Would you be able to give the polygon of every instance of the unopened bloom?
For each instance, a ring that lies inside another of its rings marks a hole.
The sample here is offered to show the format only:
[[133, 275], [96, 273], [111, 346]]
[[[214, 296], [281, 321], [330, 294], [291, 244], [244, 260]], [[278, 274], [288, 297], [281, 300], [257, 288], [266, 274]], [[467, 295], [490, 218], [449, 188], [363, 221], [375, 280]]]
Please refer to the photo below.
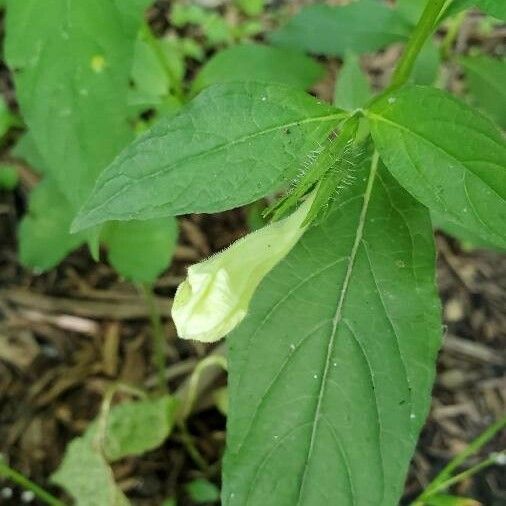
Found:
[[179, 337], [186, 339], [193, 339], [205, 342], [213, 342], [223, 337], [239, 324], [246, 315], [250, 301], [258, 285], [268, 272], [287, 255], [302, 235], [306, 227], [302, 225], [313, 200], [311, 196], [292, 214], [284, 219], [270, 224], [252, 233], [237, 241], [228, 248], [204, 261], [189, 267], [187, 278], [178, 287], [172, 307], [172, 315]]

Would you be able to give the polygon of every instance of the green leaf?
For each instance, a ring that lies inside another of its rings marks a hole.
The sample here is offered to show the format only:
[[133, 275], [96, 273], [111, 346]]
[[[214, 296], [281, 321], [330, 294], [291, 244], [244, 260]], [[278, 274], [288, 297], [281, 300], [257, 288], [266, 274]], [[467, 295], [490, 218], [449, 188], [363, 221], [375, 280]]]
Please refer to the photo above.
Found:
[[30, 165], [31, 169], [40, 174], [47, 174], [48, 172], [44, 162], [36, 146], [33, 138], [29, 132], [25, 132], [19, 139], [12, 151], [12, 155], [23, 160]]
[[[133, 402], [125, 402], [113, 407], [107, 417], [105, 444], [103, 449], [108, 461], [113, 462], [128, 456], [140, 455], [161, 445], [171, 432], [175, 421], [175, 414], [177, 402], [173, 397], [167, 395], [154, 399], [149, 399]], [[83, 438], [92, 446], [96, 438], [100, 420], [90, 425]]]
[[345, 59], [337, 78], [334, 95], [334, 105], [341, 108], [351, 111], [361, 107], [371, 98], [372, 94], [371, 87], [368, 78], [361, 68], [359, 59], [354, 53], [348, 53]]
[[308, 88], [323, 76], [323, 67], [312, 59], [297, 51], [257, 44], [244, 44], [234, 46], [217, 53], [204, 66], [193, 83], [192, 90], [195, 94], [208, 86], [218, 83], [234, 81], [251, 81], [277, 83], [300, 87], [304, 89]]
[[489, 249], [501, 251], [504, 249], [484, 239], [479, 235], [459, 225], [445, 219], [445, 217], [433, 212], [432, 211], [431, 217], [434, 228], [440, 230], [449, 235], [459, 240], [464, 249]]
[[228, 338], [230, 402], [222, 500], [224, 505], [320, 506], [324, 504], [392, 506], [397, 503], [402, 492], [406, 470], [428, 410], [437, 350], [441, 339], [440, 307], [435, 284], [435, 252], [428, 211], [413, 199], [381, 166], [377, 173], [373, 162], [371, 169], [366, 165], [357, 170], [354, 184], [344, 189], [326, 221], [309, 229], [294, 250], [264, 280], [255, 296], [248, 316], [240, 327]]
[[178, 233], [177, 222], [173, 217], [153, 220], [141, 221], [113, 222], [108, 225], [102, 236], [108, 247], [108, 258], [112, 266], [124, 277], [129, 280], [141, 283], [153, 283], [160, 273], [168, 267], [176, 245]]
[[0, 163], [0, 190], [5, 190], [9, 191], [14, 189], [18, 185], [19, 179], [17, 170], [14, 165], [8, 164]]
[[502, 247], [506, 246], [506, 143], [502, 134], [489, 120], [452, 96], [437, 89], [420, 87], [406, 87], [378, 100], [368, 113], [373, 137], [381, 156], [390, 171], [408, 191], [434, 212], [480, 236], [485, 240]]
[[209, 481], [204, 479], [196, 479], [187, 484], [185, 487], [191, 499], [196, 503], [214, 503], [218, 501], [220, 496], [219, 490], [216, 485]]
[[331, 6], [323, 4], [310, 5], [304, 8], [283, 27], [270, 36], [270, 40], [276, 44], [313, 53], [334, 56], [343, 56], [349, 51], [360, 53], [375, 51], [393, 42], [405, 40], [408, 34], [408, 24], [401, 15], [394, 10], [375, 0], [361, 0], [345, 6]]
[[210, 213], [232, 208], [254, 201], [272, 191], [294, 176], [305, 156], [322, 141], [344, 113], [323, 104], [301, 91], [280, 85], [268, 85], [256, 83], [227, 83], [207, 88], [176, 116], [162, 120], [124, 150], [99, 178], [93, 193], [79, 214], [73, 226], [77, 230], [95, 225], [108, 220], [144, 219], [197, 212]]
[[151, 45], [143, 38], [139, 37], [136, 44], [131, 76], [135, 91], [139, 95], [143, 97], [147, 103], [155, 105], [159, 103], [163, 97], [169, 95], [170, 86], [170, 82], [168, 73], [165, 69], [157, 53]]
[[422, 48], [416, 60], [410, 80], [413, 84], [426, 85], [432, 85], [436, 81], [441, 61], [439, 48], [431, 37]]
[[115, 483], [112, 470], [98, 450], [83, 438], [75, 438], [67, 447], [63, 462], [51, 478], [53, 482], [64, 488], [74, 497], [76, 506], [127, 506], [129, 502]]
[[427, 0], [396, 0], [396, 9], [410, 24], [415, 25], [418, 21], [427, 3]]
[[235, 4], [248, 16], [256, 16], [262, 13], [264, 6], [265, 0], [234, 0]]
[[478, 56], [466, 57], [459, 60], [463, 67], [466, 74], [469, 91], [471, 95], [471, 99], [496, 121], [504, 130], [506, 127], [506, 59], [497, 59], [482, 55]]
[[58, 186], [52, 178], [47, 177], [30, 193], [29, 212], [22, 218], [18, 233], [20, 260], [22, 264], [35, 270], [41, 272], [51, 269], [73, 250], [85, 241], [83, 234], [70, 234], [69, 230], [73, 215], [72, 207], [65, 197], [60, 191]]
[[502, 0], [453, 0], [445, 13], [445, 15], [451, 16], [465, 9], [472, 7], [477, 7], [487, 13], [499, 19], [506, 20], [506, 3]]
[[0, 141], [5, 136], [8, 131], [13, 125], [15, 122], [14, 117], [10, 111], [8, 106], [3, 96], [0, 94]]
[[[100, 418], [89, 426], [84, 436], [74, 439], [67, 447], [62, 464], [52, 476], [52, 481], [63, 487], [73, 495], [78, 506], [124, 506], [130, 504], [115, 483], [112, 471], [107, 461], [115, 461], [127, 456], [138, 455], [160, 446], [169, 435], [174, 424], [177, 400], [167, 395], [158, 398], [120, 404], [115, 406], [106, 414], [105, 425], [101, 425], [104, 420]], [[98, 430], [104, 430], [104, 434], [99, 434]]]
[[89, 0], [85, 1], [67, 0], [50, 0], [42, 2], [38, 0], [8, 0], [7, 19], [6, 59], [14, 74], [17, 96], [25, 120], [36, 145], [55, 181], [75, 209], [80, 205], [92, 188], [97, 175], [114, 157], [132, 136], [127, 116], [127, 97], [130, 70], [135, 40], [141, 20], [141, 12], [148, 0]]
[[176, 2], [171, 11], [171, 20], [174, 25], [178, 27], [183, 27], [190, 24], [198, 25], [207, 41], [210, 46], [225, 44], [233, 43], [233, 27], [228, 23], [226, 19], [216, 12], [212, 12], [197, 5], [186, 5]]

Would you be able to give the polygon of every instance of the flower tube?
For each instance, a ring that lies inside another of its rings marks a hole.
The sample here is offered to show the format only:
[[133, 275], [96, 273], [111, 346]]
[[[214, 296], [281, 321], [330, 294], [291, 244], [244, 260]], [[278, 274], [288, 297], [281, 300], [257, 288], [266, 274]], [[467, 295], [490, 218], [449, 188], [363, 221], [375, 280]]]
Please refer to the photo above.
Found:
[[288, 254], [308, 227], [302, 225], [314, 199], [314, 193], [294, 212], [286, 218], [268, 225], [240, 239], [223, 251], [201, 262], [189, 267], [187, 277], [178, 287], [172, 309], [172, 315], [179, 337], [185, 339], [192, 339], [204, 342], [214, 342], [223, 337], [239, 324], [246, 315], [252, 297], [258, 285], [269, 271]]

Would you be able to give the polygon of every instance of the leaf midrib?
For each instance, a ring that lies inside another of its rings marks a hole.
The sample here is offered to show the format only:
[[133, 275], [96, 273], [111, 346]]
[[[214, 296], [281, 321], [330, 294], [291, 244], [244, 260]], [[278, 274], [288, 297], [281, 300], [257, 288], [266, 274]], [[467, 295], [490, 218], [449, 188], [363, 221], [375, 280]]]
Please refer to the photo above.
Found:
[[297, 506], [300, 506], [303, 496], [306, 479], [318, 429], [321, 409], [327, 382], [327, 377], [329, 373], [331, 360], [336, 342], [337, 329], [342, 317], [342, 312], [349, 286], [358, 250], [363, 237], [364, 229], [375, 177], [377, 172], [379, 157], [378, 152], [374, 152], [371, 163], [371, 169], [364, 194], [364, 198], [354, 242], [352, 247], [346, 272], [342, 287], [339, 296], [336, 309], [332, 323], [332, 329], [326, 353], [325, 365], [319, 390], [318, 399], [312, 424], [312, 431], [299, 491], [297, 502]]

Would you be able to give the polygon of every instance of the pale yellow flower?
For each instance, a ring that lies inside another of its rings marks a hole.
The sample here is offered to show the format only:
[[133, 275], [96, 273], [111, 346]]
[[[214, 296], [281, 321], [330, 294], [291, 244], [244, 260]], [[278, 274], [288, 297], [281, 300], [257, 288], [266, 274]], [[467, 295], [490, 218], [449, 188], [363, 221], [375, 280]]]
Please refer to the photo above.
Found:
[[223, 337], [241, 322], [247, 313], [250, 301], [258, 285], [268, 272], [289, 253], [307, 228], [302, 225], [314, 198], [312, 195], [293, 213], [285, 219], [272, 223], [252, 233], [237, 241], [225, 250], [189, 268], [186, 280], [180, 284], [177, 290], [172, 309], [172, 315], [179, 337], [186, 339], [192, 339], [204, 342], [213, 342]]

